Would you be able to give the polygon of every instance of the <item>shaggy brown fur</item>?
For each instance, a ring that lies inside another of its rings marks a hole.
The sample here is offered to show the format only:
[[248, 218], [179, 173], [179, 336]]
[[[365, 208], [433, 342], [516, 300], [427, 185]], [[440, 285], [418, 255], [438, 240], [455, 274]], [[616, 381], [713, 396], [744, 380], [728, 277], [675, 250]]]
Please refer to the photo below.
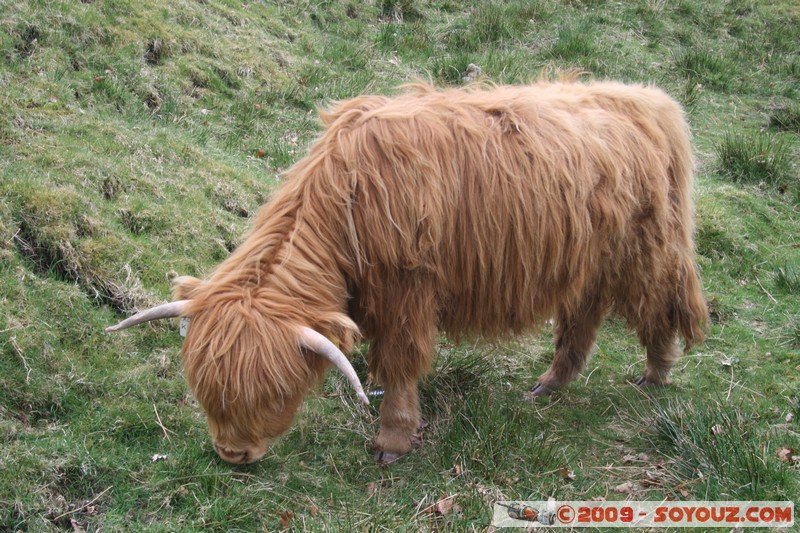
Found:
[[437, 90], [421, 83], [398, 97], [367, 96], [345, 101], [321, 116], [326, 128], [307, 156], [288, 170], [285, 182], [260, 213], [248, 238], [206, 281], [180, 278], [175, 297], [191, 300], [192, 323], [183, 352], [189, 382], [206, 411], [217, 448], [252, 459], [264, 453], [267, 441], [286, 429], [305, 392], [320, 379], [328, 365], [312, 353], [300, 354], [295, 327], [308, 326], [337, 341], [345, 352], [363, 335], [370, 342], [369, 369], [386, 390], [376, 449], [391, 454], [405, 453], [419, 421], [417, 382], [431, 367], [437, 328], [455, 339], [468, 335], [495, 337], [523, 330], [555, 315], [556, 353], [551, 367], [540, 379], [540, 386], [549, 391], [571, 380], [584, 367], [603, 316], [612, 310], [626, 319], [648, 351], [644, 382], [665, 383], [677, 354], [676, 336], [679, 332], [688, 347], [702, 341], [707, 312], [693, 256], [692, 158], [688, 129], [680, 107], [659, 89], [605, 82], [583, 84], [542, 82], [531, 86]]

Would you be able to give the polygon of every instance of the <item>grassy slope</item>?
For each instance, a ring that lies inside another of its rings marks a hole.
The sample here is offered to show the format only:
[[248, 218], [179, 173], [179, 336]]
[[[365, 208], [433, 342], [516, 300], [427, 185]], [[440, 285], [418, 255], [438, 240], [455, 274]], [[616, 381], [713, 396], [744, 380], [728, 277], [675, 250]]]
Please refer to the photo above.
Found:
[[[800, 76], [797, 8], [788, 1], [639, 2], [557, 1], [487, 3], [450, 1], [298, 2], [156, 1], [50, 2], [0, 0], [0, 501], [0, 530], [67, 528], [173, 530], [207, 525], [228, 530], [281, 529], [280, 513], [292, 510], [296, 529], [485, 527], [495, 499], [685, 498], [800, 499], [796, 467], [778, 461], [781, 446], [800, 447], [800, 347], [798, 170], [790, 157], [798, 152], [797, 116]], [[356, 407], [337, 375], [329, 378], [322, 395], [310, 398], [294, 429], [257, 465], [239, 468], [221, 463], [211, 451], [202, 417], [183, 380], [179, 360], [180, 339], [171, 324], [156, 325], [111, 337], [101, 330], [127, 312], [168, 298], [170, 273], [204, 275], [238, 243], [252, 215], [278, 181], [277, 173], [300, 157], [317, 130], [313, 110], [319, 102], [370, 92], [385, 92], [419, 76], [457, 85], [471, 62], [496, 82], [524, 82], [550, 66], [583, 68], [596, 76], [657, 83], [686, 104], [695, 133], [700, 169], [697, 191], [699, 258], [714, 317], [708, 342], [678, 363], [674, 387], [642, 394], [625, 383], [642, 368], [643, 354], [631, 334], [615, 321], [607, 323], [585, 376], [550, 400], [522, 401], [521, 394], [546, 367], [553, 350], [546, 333], [499, 346], [442, 346], [436, 372], [423, 387], [425, 417], [431, 422], [424, 447], [387, 471], [374, 466], [365, 449], [377, 426], [375, 406], [367, 413]], [[765, 177], [734, 175], [717, 155], [729, 135], [745, 135], [745, 146], [767, 138], [766, 147], [790, 159]], [[460, 509], [435, 518], [424, 508], [450, 494]], [[632, 495], [613, 489], [631, 481]]]

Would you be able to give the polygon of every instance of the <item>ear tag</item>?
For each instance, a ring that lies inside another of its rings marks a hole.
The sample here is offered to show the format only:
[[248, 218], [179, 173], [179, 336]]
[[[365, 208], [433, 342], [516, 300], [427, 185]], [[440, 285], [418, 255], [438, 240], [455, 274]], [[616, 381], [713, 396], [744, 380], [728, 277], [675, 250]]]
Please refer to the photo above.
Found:
[[179, 332], [182, 337], [186, 337], [189, 328], [190, 320], [188, 317], [182, 317], [180, 321]]

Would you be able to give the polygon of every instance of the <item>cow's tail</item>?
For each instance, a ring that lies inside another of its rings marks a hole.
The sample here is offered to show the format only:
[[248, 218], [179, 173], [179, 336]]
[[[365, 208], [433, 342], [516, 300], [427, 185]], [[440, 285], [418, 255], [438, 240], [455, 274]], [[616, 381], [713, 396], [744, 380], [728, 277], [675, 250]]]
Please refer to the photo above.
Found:
[[687, 256], [680, 267], [679, 272], [678, 293], [675, 302], [675, 322], [681, 335], [685, 341], [684, 353], [688, 352], [692, 346], [697, 345], [703, 342], [709, 319], [708, 307], [702, 290], [702, 286], [695, 261], [692, 256]]

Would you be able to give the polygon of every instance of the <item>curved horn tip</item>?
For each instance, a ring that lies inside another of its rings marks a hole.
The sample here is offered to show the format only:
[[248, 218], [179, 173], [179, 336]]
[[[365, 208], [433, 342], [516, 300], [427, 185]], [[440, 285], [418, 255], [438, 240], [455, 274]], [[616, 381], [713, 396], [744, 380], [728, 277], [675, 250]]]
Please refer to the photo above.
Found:
[[189, 300], [180, 300], [163, 304], [140, 312], [122, 321], [117, 324], [106, 328], [105, 332], [116, 332], [136, 325], [154, 320], [179, 317], [185, 314], [189, 304]]
[[304, 326], [299, 328], [300, 338], [300, 344], [328, 360], [344, 375], [363, 404], [369, 405], [369, 400], [364, 392], [360, 381], [350, 362], [347, 358], [335, 344], [320, 333], [310, 328]]

